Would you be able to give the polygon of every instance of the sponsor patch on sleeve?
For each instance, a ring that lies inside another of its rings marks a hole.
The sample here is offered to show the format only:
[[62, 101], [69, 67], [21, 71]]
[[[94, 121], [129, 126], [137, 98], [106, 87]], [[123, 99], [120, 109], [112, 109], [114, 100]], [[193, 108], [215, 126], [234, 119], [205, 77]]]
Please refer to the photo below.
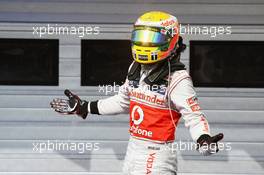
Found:
[[193, 112], [200, 111], [201, 108], [200, 107], [198, 103], [198, 100], [196, 96], [192, 96], [194, 97], [191, 97], [186, 100], [187, 102], [187, 103]]
[[192, 105], [191, 108], [193, 112], [200, 111], [201, 108], [200, 107], [198, 104], [194, 104], [196, 105]]

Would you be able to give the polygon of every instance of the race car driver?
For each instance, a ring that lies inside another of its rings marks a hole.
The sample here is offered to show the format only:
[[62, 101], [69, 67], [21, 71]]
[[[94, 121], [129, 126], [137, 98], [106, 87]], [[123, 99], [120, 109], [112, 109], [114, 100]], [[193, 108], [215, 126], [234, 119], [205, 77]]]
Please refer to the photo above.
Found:
[[132, 55], [134, 60], [129, 69], [125, 83], [121, 87], [117, 95], [104, 99], [90, 102], [81, 99], [76, 95], [65, 89], [65, 94], [69, 99], [54, 99], [51, 103], [51, 107], [57, 112], [64, 114], [76, 114], [85, 119], [89, 113], [94, 114], [104, 115], [126, 113], [130, 113], [130, 137], [123, 169], [123, 174], [142, 175], [155, 175], [160, 174], [175, 175], [177, 171], [177, 163], [176, 152], [172, 149], [175, 138], [176, 127], [181, 117], [185, 120], [185, 125], [189, 130], [192, 138], [197, 144], [197, 150], [204, 155], [208, 155], [218, 152], [217, 142], [223, 138], [223, 134], [219, 134], [212, 137], [210, 133], [209, 126], [204, 114], [201, 112], [193, 86], [191, 79], [180, 60], [180, 54], [185, 48], [182, 39], [179, 35], [179, 26], [177, 18], [167, 13], [158, 11], [152, 11], [146, 13], [139, 17], [135, 23], [131, 38], [131, 43]]

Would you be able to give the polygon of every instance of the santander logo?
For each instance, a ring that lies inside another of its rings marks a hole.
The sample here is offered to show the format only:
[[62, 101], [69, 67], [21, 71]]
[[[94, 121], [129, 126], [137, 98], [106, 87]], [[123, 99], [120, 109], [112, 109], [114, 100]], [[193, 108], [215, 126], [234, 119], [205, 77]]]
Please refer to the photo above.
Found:
[[175, 23], [176, 22], [172, 19], [170, 20], [166, 20], [166, 21], [161, 23], [161, 26], [166, 27], [171, 25]]

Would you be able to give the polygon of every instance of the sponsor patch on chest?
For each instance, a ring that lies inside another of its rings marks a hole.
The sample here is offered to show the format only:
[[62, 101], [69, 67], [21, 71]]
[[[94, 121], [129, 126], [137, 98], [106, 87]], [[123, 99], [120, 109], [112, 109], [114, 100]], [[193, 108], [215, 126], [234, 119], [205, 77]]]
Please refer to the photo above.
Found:
[[143, 101], [154, 104], [159, 105], [165, 105], [165, 103], [164, 96], [160, 97], [161, 96], [153, 93], [149, 94], [151, 93], [146, 93], [138, 91], [131, 91], [130, 93], [129, 91], [129, 95], [132, 99], [133, 98], [137, 100]]

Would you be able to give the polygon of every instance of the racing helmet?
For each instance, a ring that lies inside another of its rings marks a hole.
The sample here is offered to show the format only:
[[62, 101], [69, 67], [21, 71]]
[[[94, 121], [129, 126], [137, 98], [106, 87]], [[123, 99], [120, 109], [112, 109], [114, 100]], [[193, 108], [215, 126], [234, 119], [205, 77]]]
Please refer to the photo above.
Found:
[[179, 26], [178, 21], [176, 17], [164, 12], [158, 11], [151, 11], [144, 14], [138, 18], [134, 25], [131, 38], [131, 46], [133, 59], [138, 63], [147, 64], [155, 63], [166, 59], [170, 57], [176, 51], [177, 43], [179, 39]]

